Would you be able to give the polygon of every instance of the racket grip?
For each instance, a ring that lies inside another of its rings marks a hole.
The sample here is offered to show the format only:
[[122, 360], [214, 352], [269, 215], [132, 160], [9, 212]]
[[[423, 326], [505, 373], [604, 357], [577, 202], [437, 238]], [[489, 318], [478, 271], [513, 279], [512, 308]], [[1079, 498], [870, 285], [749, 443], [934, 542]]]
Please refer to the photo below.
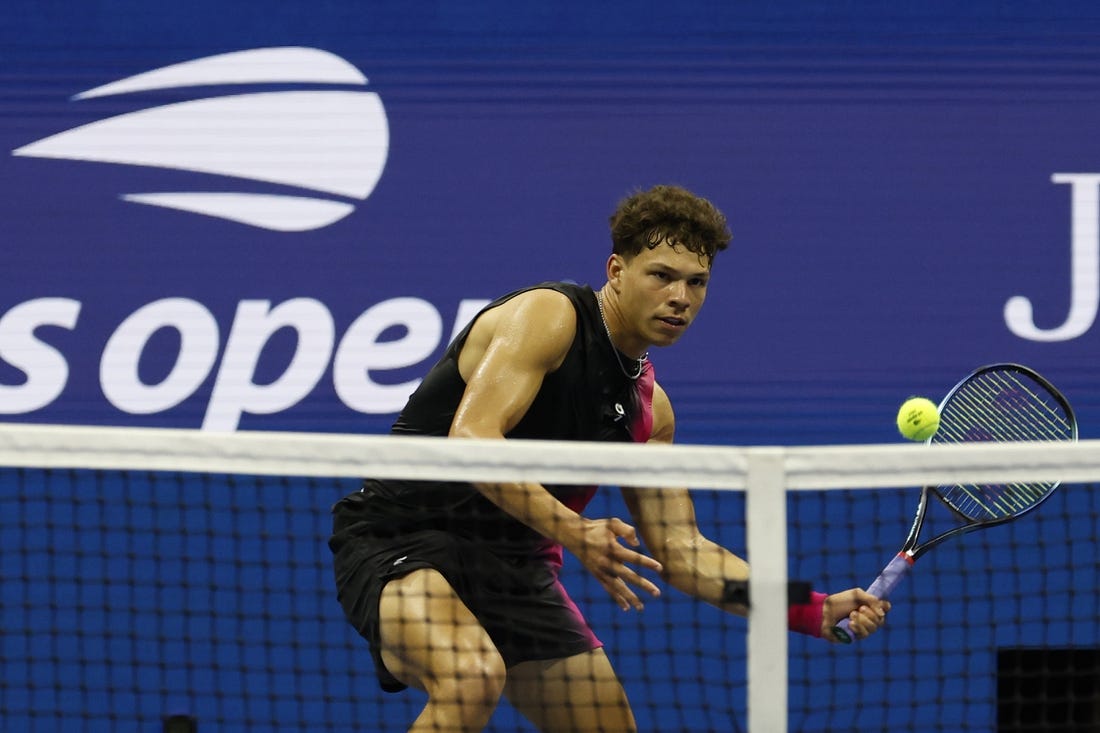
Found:
[[[867, 590], [868, 593], [882, 600], [888, 599], [896, 587], [909, 571], [914, 561], [911, 556], [903, 552], [895, 556], [885, 567], [876, 579]], [[833, 628], [832, 632], [835, 640], [844, 643], [850, 643], [855, 641], [855, 636], [850, 630], [850, 620], [846, 617], [837, 623]]]

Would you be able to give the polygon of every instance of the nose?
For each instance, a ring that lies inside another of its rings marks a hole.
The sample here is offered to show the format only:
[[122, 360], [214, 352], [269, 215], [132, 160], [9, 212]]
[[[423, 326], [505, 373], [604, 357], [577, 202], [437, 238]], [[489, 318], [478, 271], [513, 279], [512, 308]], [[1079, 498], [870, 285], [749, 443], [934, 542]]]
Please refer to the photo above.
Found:
[[686, 282], [678, 279], [670, 284], [668, 290], [668, 299], [670, 304], [678, 308], [684, 308], [689, 304], [688, 289]]

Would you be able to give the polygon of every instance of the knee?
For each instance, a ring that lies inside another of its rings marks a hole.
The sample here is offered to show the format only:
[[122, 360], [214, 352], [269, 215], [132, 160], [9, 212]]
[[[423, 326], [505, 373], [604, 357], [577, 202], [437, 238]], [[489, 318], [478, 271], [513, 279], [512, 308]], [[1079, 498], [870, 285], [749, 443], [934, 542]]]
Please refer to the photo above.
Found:
[[493, 711], [503, 693], [507, 675], [504, 661], [495, 649], [457, 655], [447, 673], [438, 676], [426, 685], [429, 698], [435, 702], [455, 705], [467, 713], [476, 715], [480, 711]]

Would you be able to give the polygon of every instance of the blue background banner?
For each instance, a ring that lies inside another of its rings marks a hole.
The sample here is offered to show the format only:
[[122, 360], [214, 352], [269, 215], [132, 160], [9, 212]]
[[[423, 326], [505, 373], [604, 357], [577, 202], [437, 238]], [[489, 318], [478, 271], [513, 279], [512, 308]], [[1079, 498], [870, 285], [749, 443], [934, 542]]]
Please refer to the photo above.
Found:
[[[0, 217], [5, 257], [0, 279], [0, 420], [26, 422], [383, 433], [417, 381], [479, 305], [504, 292], [543, 280], [568, 279], [600, 285], [609, 248], [607, 218], [623, 195], [659, 183], [678, 183], [712, 200], [728, 216], [735, 240], [720, 257], [702, 316], [678, 345], [650, 355], [676, 409], [679, 440], [694, 444], [892, 443], [896, 408], [912, 394], [939, 398], [973, 367], [1002, 360], [1028, 364], [1059, 385], [1078, 410], [1083, 438], [1097, 436], [1100, 278], [1100, 12], [1093, 3], [973, 2], [951, 7], [925, 3], [717, 2], [481, 3], [307, 1], [180, 3], [8, 1], [0, 25]], [[854, 584], [873, 573], [905, 529], [907, 502], [898, 519], [837, 584]], [[1083, 626], [1053, 625], [1050, 638], [1096, 645], [1096, 620]], [[1096, 513], [1073, 494], [1064, 510], [1087, 524]], [[296, 535], [320, 546], [324, 531], [312, 515]], [[694, 604], [670, 604], [668, 627], [700, 612]], [[365, 648], [356, 656], [321, 662], [332, 667], [366, 662]], [[811, 556], [823, 542], [813, 536], [791, 550]], [[970, 580], [945, 580], [936, 592], [948, 596]], [[871, 506], [848, 516], [849, 526], [880, 511]], [[312, 578], [318, 598], [329, 591], [327, 577]], [[240, 642], [250, 652], [263, 649], [261, 637]], [[986, 618], [994, 609], [984, 605], [963, 612]], [[1084, 569], [1095, 595], [1096, 565]]]
[[[606, 218], [619, 199], [633, 188], [674, 181], [712, 199], [729, 216], [735, 243], [720, 259], [704, 315], [680, 345], [653, 356], [660, 379], [679, 408], [683, 441], [775, 444], [889, 441], [895, 406], [912, 393], [938, 397], [969, 369], [994, 360], [1022, 361], [1044, 372], [1080, 405], [1087, 436], [1096, 399], [1097, 184], [1095, 19], [1081, 6], [1029, 4], [975, 4], [943, 14], [914, 3], [867, 9], [786, 2], [755, 9], [716, 4], [523, 7], [510, 4], [298, 3], [150, 7], [139, 3], [16, 3], [0, 28], [4, 68], [0, 145], [7, 260], [0, 306], [0, 410], [11, 419], [58, 422], [380, 432], [473, 305], [531, 281], [562, 278], [600, 284], [608, 245]], [[283, 197], [267, 213], [303, 199], [351, 211], [291, 232], [139, 200], [143, 195], [232, 194]], [[236, 58], [157, 84], [75, 98], [110, 83], [229, 54]], [[239, 112], [264, 97], [282, 126]], [[99, 132], [48, 146], [50, 136], [99, 125]], [[1034, 307], [1009, 322], [1005, 305], [1019, 295]], [[310, 119], [311, 108], [351, 116], [344, 125]], [[260, 48], [328, 56], [254, 57]], [[357, 105], [369, 95], [378, 105], [369, 115]], [[238, 144], [212, 151], [218, 136]], [[345, 96], [318, 108], [322, 94]]]

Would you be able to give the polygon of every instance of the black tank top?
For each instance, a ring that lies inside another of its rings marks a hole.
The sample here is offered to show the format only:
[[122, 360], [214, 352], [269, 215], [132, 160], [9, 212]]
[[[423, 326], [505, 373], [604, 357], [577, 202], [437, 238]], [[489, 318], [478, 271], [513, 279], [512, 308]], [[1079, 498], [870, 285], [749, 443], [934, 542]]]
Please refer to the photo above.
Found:
[[[529, 439], [645, 442], [649, 437], [653, 374], [648, 361], [643, 374], [637, 381], [625, 376], [621, 363], [633, 365], [634, 360], [615, 353], [605, 329], [592, 288], [564, 282], [549, 282], [509, 293], [491, 302], [477, 316], [531, 289], [548, 288], [568, 296], [577, 313], [577, 334], [560, 368], [546, 375], [543, 383], [527, 413], [506, 437]], [[560, 549], [514, 518], [499, 509], [468, 483], [384, 480], [366, 480], [362, 491], [345, 499], [341, 504], [360, 504], [373, 521], [361, 516], [371, 527], [368, 531], [402, 533], [420, 528], [438, 528], [479, 539], [508, 554], [549, 554], [560, 561]], [[458, 335], [412, 395], [392, 427], [393, 434], [446, 436], [466, 386], [458, 370], [458, 357], [477, 317]], [[546, 486], [555, 497], [578, 512], [584, 508], [596, 487]]]

